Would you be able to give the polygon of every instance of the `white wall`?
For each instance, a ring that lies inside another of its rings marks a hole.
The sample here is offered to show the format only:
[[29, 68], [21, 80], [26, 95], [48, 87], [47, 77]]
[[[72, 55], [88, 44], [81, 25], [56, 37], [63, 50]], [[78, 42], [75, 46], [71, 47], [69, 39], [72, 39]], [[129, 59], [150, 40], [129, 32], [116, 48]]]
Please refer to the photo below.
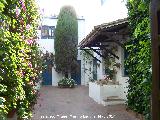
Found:
[[104, 76], [103, 73], [103, 66], [102, 61], [103, 63], [102, 59], [103, 58], [97, 55], [97, 57], [101, 62], [102, 63], [98, 62], [100, 64], [99, 68], [97, 65], [97, 80], [105, 78], [102, 76]]
[[93, 59], [91, 56], [89, 59], [85, 58], [82, 54], [81, 57], [81, 84], [84, 85], [88, 85], [89, 81], [89, 80], [93, 78], [93, 71], [92, 73], [93, 69]]
[[79, 19], [78, 22], [78, 45], [82, 40], [83, 38], [84, 40], [85, 36], [85, 19], [83, 18], [84, 19]]
[[98, 11], [97, 17], [99, 18], [98, 24], [106, 23], [117, 20], [118, 19], [122, 19], [127, 17], [127, 13], [126, 0], [105, 0], [104, 4], [102, 5]]
[[[103, 85], [103, 86], [96, 84], [98, 83], [93, 82], [89, 82], [89, 97], [93, 98], [94, 101], [98, 102], [98, 104], [101, 104], [106, 105], [106, 103], [103, 101], [110, 97], [117, 96], [118, 99], [122, 99], [126, 100], [127, 99], [123, 98], [122, 93], [123, 95], [122, 91], [123, 93], [122, 89], [122, 85]], [[118, 104], [122, 104], [123, 102], [123, 105], [125, 101], [121, 102], [122, 101], [117, 101], [114, 103], [109, 103], [109, 100], [107, 104], [109, 104], [107, 105]]]
[[37, 43], [40, 45], [40, 49], [44, 52], [42, 53], [46, 53], [47, 50], [49, 53], [54, 53], [54, 40], [52, 39], [40, 39], [38, 41], [37, 39]]
[[129, 77], [124, 75], [124, 49], [123, 48], [119, 46], [119, 52], [120, 58], [121, 66], [120, 70], [118, 74], [119, 74], [119, 80], [120, 78], [119, 83], [123, 85], [123, 89], [122, 87], [123, 92], [122, 96], [124, 99], [128, 99], [126, 97], [128, 89], [127, 86], [129, 85], [127, 81], [128, 81]]
[[65, 76], [60, 73], [58, 74], [55, 70], [53, 66], [52, 69], [52, 85], [54, 86], [58, 86], [58, 81], [62, 79], [62, 78]]

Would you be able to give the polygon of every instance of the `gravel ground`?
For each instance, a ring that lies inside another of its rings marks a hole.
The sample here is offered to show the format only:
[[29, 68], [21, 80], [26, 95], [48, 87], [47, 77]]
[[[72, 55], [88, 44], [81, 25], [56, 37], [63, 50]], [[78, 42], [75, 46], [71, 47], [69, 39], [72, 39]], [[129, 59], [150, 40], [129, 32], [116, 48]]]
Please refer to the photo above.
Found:
[[32, 120], [80, 120], [128, 120], [139, 120], [131, 113], [126, 111], [125, 106], [126, 105], [124, 105], [104, 106], [96, 103], [96, 102], [89, 97], [88, 92], [88, 87], [84, 86], [76, 86], [78, 87], [72, 89], [64, 88], [59, 88], [51, 86], [43, 86], [40, 90], [40, 99], [39, 97], [38, 102], [35, 106], [34, 112]]

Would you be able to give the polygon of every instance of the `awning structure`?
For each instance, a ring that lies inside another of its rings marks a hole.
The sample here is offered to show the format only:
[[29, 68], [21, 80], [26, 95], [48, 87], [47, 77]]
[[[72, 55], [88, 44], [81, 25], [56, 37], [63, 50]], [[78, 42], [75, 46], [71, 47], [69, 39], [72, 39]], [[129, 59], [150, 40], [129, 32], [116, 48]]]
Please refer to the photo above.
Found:
[[[128, 22], [127, 18], [123, 18], [125, 19], [120, 19], [109, 23], [105, 23], [94, 27], [94, 28], [79, 44], [80, 49], [84, 50], [88, 49], [93, 51], [95, 52], [102, 57], [105, 58], [105, 56], [100, 53], [99, 50], [105, 50], [106, 53], [109, 53], [114, 57], [118, 59], [119, 59], [119, 57], [113, 53], [111, 53], [113, 52], [109, 49], [106, 48], [110, 46], [106, 43], [112, 43], [112, 42], [117, 44], [118, 45], [122, 47], [124, 47], [124, 43], [128, 40], [129, 36], [129, 29]], [[97, 49], [98, 47], [100, 49]], [[95, 47], [96, 49], [94, 49]]]

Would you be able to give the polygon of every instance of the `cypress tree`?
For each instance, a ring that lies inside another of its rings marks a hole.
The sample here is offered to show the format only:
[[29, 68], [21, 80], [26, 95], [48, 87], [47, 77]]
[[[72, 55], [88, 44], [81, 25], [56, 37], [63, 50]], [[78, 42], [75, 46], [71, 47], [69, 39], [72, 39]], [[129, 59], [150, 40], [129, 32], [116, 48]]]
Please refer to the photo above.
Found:
[[56, 71], [59, 72], [64, 73], [62, 74], [68, 75], [68, 73], [75, 72], [77, 67], [77, 56], [78, 52], [77, 48], [78, 40], [78, 23], [76, 14], [75, 9], [71, 6], [63, 6], [60, 10], [60, 12], [58, 16], [58, 19], [55, 31], [55, 39], [54, 43], [55, 53], [55, 59]]

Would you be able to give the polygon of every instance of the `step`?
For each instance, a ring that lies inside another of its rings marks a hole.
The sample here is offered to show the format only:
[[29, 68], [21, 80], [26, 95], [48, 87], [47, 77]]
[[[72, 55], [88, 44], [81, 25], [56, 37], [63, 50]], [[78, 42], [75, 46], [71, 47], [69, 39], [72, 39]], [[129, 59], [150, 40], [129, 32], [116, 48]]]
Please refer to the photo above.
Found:
[[105, 98], [102, 102], [102, 103], [104, 106], [111, 105], [124, 104], [125, 104], [125, 100], [120, 98], [117, 96], [109, 96], [109, 98], [108, 96], [106, 100]]

